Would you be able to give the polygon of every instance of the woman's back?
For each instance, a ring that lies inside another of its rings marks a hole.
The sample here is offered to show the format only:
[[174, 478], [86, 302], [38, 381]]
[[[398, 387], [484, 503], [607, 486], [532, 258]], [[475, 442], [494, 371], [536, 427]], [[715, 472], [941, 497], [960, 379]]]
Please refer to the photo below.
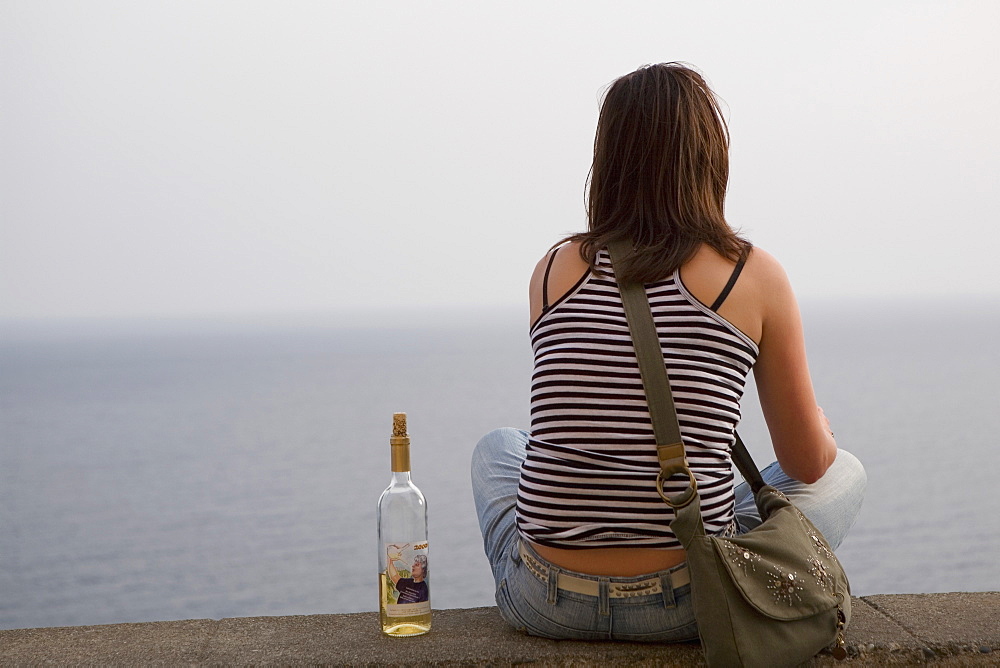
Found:
[[[656, 493], [655, 482], [659, 468], [647, 403], [623, 306], [607, 252], [602, 250], [596, 257], [596, 272], [588, 272], [571, 290], [552, 303], [531, 329], [535, 361], [532, 391], [532, 426], [518, 497], [518, 525], [520, 533], [537, 544], [563, 548], [625, 547], [680, 548], [668, 525], [674, 515]], [[746, 377], [757, 356], [756, 342], [691, 295], [677, 272], [645, 287], [664, 354], [689, 463], [698, 482], [706, 531], [718, 534], [730, 528], [733, 515], [733, 475], [729, 455]], [[687, 481], [678, 479], [667, 482], [667, 492], [680, 493]]]
[[[818, 479], [836, 456], [836, 447], [825, 418], [817, 408], [806, 361], [801, 323], [796, 302], [787, 278], [778, 261], [759, 248], [752, 248], [735, 282], [714, 315], [751, 349], [755, 348], [756, 360], [751, 360], [760, 400], [778, 460], [788, 474], [807, 483]], [[626, 575], [669, 566], [684, 560], [683, 550], [646, 549], [641, 547], [579, 549], [539, 545], [539, 550], [547, 557], [567, 568], [611, 575]], [[541, 319], [544, 303], [557, 304], [568, 297], [587, 277], [591, 266], [579, 256], [579, 243], [571, 242], [541, 258], [531, 279], [530, 293], [532, 332], [536, 332], [545, 321]], [[677, 271], [678, 284], [691, 307], [712, 305], [725, 290], [737, 264], [704, 244]]]
[[[821, 477], [835, 456], [836, 448], [827, 420], [817, 405], [808, 366], [801, 317], [791, 285], [780, 263], [757, 246], [750, 250], [743, 269], [716, 313], [755, 343], [759, 350], [753, 369], [760, 402], [777, 458], [787, 474], [808, 484]], [[535, 323], [541, 315], [545, 295], [552, 304], [565, 295], [589, 270], [589, 265], [579, 255], [579, 244], [572, 242], [558, 249], [545, 279], [551, 253], [538, 262], [530, 282], [530, 322]], [[737, 264], [703, 244], [679, 269], [679, 277], [689, 293], [700, 303], [711, 305], [723, 291]]]

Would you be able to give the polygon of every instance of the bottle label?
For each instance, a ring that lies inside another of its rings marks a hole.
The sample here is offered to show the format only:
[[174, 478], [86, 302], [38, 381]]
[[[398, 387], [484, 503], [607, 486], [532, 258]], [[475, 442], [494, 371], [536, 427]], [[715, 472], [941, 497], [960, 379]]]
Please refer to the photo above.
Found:
[[393, 617], [405, 617], [429, 614], [431, 610], [430, 603], [428, 575], [428, 543], [425, 541], [417, 543], [385, 543], [386, 556], [385, 588], [383, 604], [387, 615]]

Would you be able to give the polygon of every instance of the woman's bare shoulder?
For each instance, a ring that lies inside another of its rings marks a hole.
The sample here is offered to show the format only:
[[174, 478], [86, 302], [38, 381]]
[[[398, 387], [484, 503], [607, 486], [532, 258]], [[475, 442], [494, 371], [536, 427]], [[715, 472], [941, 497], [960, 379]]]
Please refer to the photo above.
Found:
[[550, 280], [553, 274], [561, 274], [565, 272], [588, 267], [587, 263], [583, 260], [580, 254], [580, 242], [569, 241], [548, 250], [539, 260], [534, 268], [531, 281], [532, 287], [540, 286], [547, 270], [550, 275]]
[[764, 249], [757, 246], [753, 246], [750, 251], [745, 264], [745, 270], [750, 272], [763, 280], [772, 281], [787, 281], [787, 276], [783, 267], [776, 257]]
[[578, 283], [581, 277], [589, 271], [589, 266], [580, 255], [580, 243], [571, 241], [551, 249], [538, 261], [533, 272], [529, 286], [531, 309], [531, 322], [535, 322], [540, 315], [545, 301], [551, 304], [560, 299]]
[[770, 306], [781, 308], [787, 305], [789, 299], [794, 299], [788, 276], [780, 261], [773, 255], [764, 249], [754, 246], [748, 255], [741, 278], [749, 284], [756, 296], [756, 301], [765, 307]]
[[536, 265], [536, 271], [540, 268], [544, 269], [554, 254], [556, 254], [555, 262], [563, 262], [570, 257], [574, 257], [582, 260], [580, 253], [581, 242], [575, 241], [567, 241], [551, 248], [541, 257]]

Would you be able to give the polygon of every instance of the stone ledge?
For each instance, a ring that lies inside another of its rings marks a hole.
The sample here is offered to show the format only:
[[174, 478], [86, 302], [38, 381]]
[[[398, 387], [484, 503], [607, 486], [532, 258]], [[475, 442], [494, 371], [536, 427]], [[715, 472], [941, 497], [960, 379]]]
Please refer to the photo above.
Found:
[[[237, 618], [0, 631], [0, 666], [67, 665], [364, 665], [451, 666], [472, 665], [506, 666], [528, 663], [544, 666], [630, 665], [685, 666], [703, 664], [698, 644], [671, 645], [609, 642], [555, 641], [521, 635], [507, 626], [494, 607], [434, 611], [433, 630], [425, 636], [403, 639], [387, 638], [380, 633], [375, 612], [327, 615]], [[930, 662], [944, 666], [973, 666], [1000, 665], [1000, 592], [914, 595], [877, 595], [854, 599], [854, 615], [847, 636], [850, 663], [857, 665], [907, 665]], [[810, 661], [813, 666], [841, 665], [827, 654]]]

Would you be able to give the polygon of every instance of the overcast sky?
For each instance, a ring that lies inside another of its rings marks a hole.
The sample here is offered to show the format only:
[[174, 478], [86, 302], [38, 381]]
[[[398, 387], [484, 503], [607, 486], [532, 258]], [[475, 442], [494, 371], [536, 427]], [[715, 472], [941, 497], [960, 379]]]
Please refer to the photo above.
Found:
[[725, 103], [733, 139], [728, 221], [782, 261], [801, 297], [973, 295], [999, 302], [997, 193], [1000, 180], [1000, 62], [994, 50], [1000, 3], [983, 2], [619, 2], [179, 2], [0, 0], [0, 317], [279, 314], [367, 307], [524, 304], [529, 272], [550, 244], [585, 225], [584, 188], [601, 92], [613, 79], [645, 63], [682, 59], [700, 68]]

